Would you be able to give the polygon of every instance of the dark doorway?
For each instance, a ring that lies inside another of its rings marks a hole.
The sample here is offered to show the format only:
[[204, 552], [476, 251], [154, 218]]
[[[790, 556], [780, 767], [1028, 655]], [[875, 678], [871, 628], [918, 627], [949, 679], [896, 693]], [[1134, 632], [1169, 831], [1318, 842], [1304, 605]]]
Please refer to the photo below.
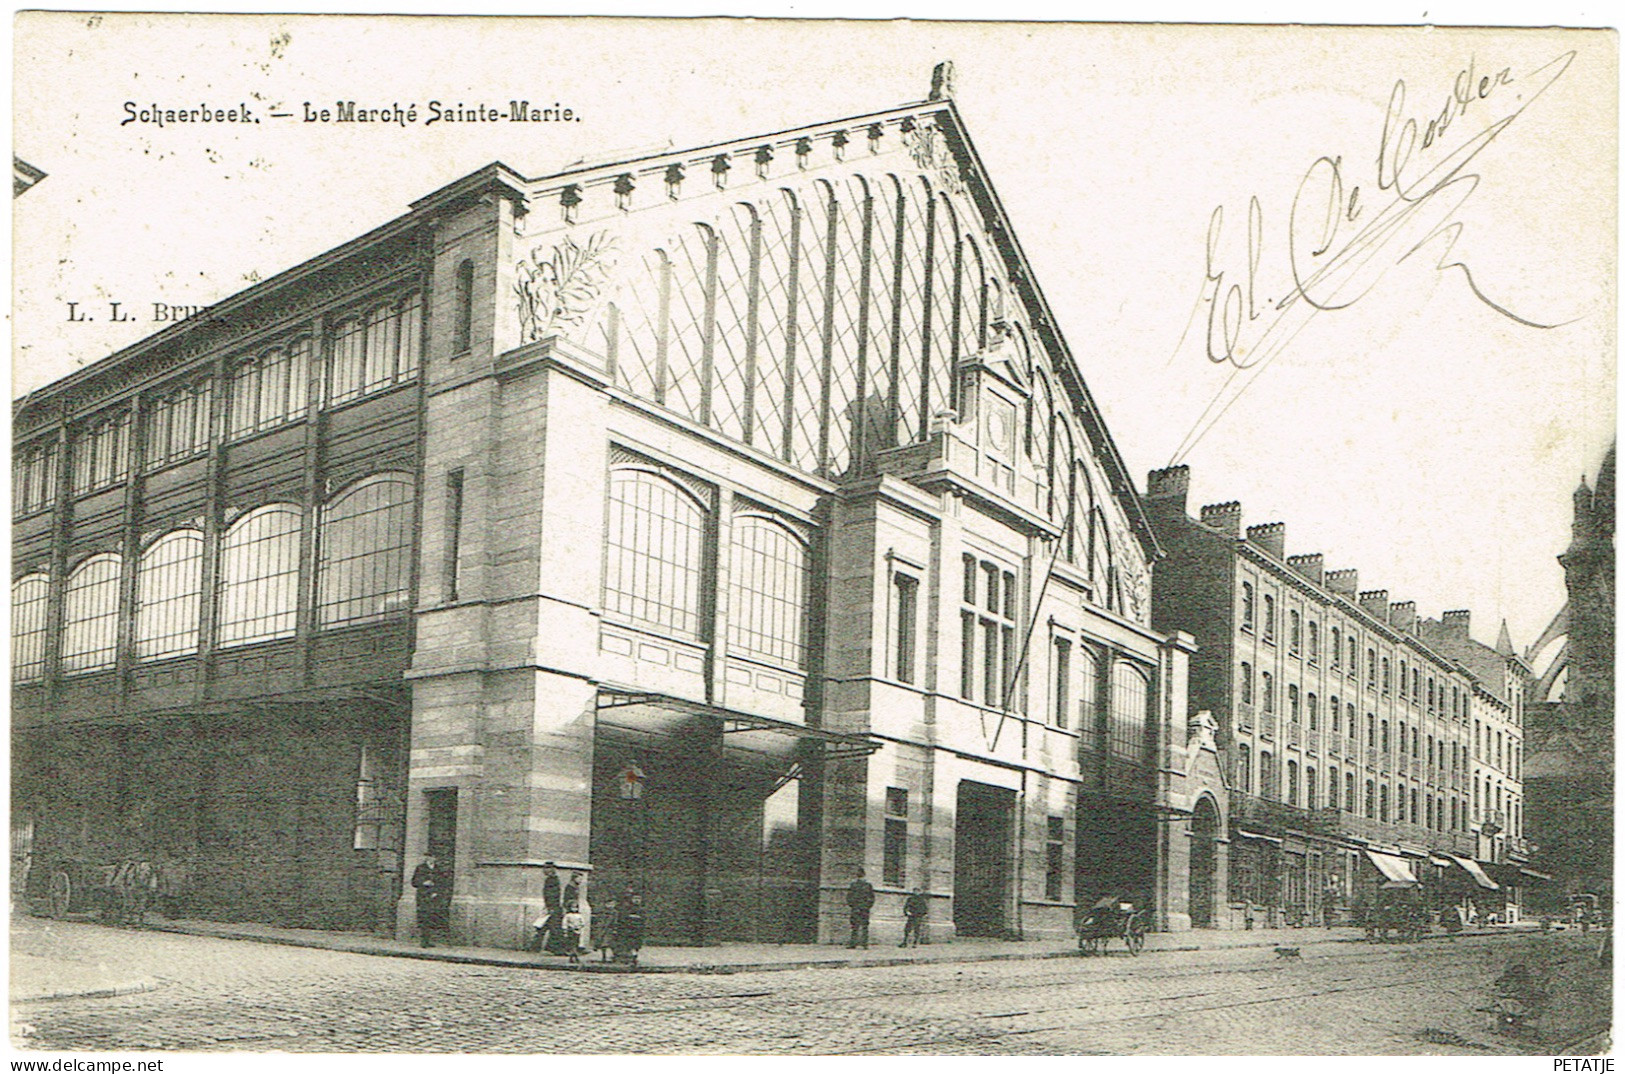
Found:
[[426, 790], [427, 812], [427, 853], [435, 858], [438, 866], [448, 874], [455, 875], [457, 812], [457, 790], [453, 788]]
[[955, 876], [953, 909], [956, 932], [962, 936], [1003, 936], [1007, 934], [1006, 906], [1013, 865], [1012, 833], [1016, 796], [1015, 791], [969, 781], [959, 782], [955, 823]]
[[1213, 928], [1216, 867], [1216, 843], [1219, 827], [1219, 816], [1211, 798], [1204, 796], [1198, 802], [1191, 823], [1189, 874], [1189, 910], [1192, 927]]

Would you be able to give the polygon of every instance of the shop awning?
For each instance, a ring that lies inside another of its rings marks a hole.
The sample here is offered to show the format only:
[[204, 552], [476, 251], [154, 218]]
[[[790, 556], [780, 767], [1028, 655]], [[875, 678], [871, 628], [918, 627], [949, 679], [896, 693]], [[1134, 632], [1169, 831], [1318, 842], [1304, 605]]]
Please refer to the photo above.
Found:
[[1283, 840], [1279, 838], [1237, 828], [1233, 830], [1235, 835], [1239, 837], [1271, 843], [1277, 845], [1281, 845]]
[[1469, 874], [1480, 887], [1489, 890], [1498, 890], [1500, 885], [1488, 876], [1475, 860], [1454, 855], [1448, 855], [1452, 860]]
[[1411, 870], [1409, 863], [1399, 856], [1379, 852], [1367, 849], [1366, 854], [1369, 859], [1388, 881], [1403, 884], [1418, 884], [1417, 879]]
[[1442, 868], [1447, 868], [1454, 864], [1452, 860], [1442, 857], [1437, 854], [1432, 854], [1429, 859], [1432, 865]]
[[882, 749], [883, 743], [866, 735], [838, 732], [694, 701], [671, 695], [605, 685], [598, 690], [597, 709], [601, 710], [640, 705], [652, 705], [717, 721], [721, 733], [767, 732], [788, 736], [821, 746], [827, 758], [862, 757]]

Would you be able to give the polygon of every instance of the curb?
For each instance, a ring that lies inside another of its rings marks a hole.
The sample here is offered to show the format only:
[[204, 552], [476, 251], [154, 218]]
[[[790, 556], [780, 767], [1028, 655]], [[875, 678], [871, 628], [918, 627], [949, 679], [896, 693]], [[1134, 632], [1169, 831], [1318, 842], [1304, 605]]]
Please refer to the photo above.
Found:
[[[901, 966], [924, 966], [1009, 961], [1034, 961], [1086, 957], [1073, 949], [979, 954], [971, 951], [952, 957], [933, 959], [881, 956], [854, 960], [814, 958], [771, 962], [695, 963], [667, 965], [644, 963], [636, 966], [586, 961], [574, 965], [556, 961], [530, 961], [512, 957], [467, 953], [444, 948], [382, 948], [339, 938], [247, 934], [188, 928], [165, 923], [145, 925], [150, 931], [387, 957], [445, 962], [453, 964], [557, 972], [720, 975], [822, 968], [883, 968]], [[1274, 937], [1250, 942], [1207, 947], [1190, 943], [1148, 947], [1145, 953], [1153, 954], [1269, 948], [1279, 946], [1290, 937]], [[1503, 935], [1499, 932], [1478, 930], [1452, 934], [1429, 934], [1414, 942]], [[1302, 941], [1297, 946], [1366, 943], [1363, 934]]]
[[12, 1002], [17, 1005], [73, 999], [94, 999], [109, 998], [141, 993], [157, 989], [160, 983], [156, 978], [144, 977], [128, 982], [105, 987], [78, 990], [66, 989], [60, 991], [12, 997]]

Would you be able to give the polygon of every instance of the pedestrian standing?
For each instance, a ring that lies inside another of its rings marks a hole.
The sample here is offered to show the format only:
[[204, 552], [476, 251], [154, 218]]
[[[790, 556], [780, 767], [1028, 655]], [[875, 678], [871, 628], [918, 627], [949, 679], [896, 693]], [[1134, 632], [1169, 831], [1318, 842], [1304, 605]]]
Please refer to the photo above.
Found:
[[861, 870], [848, 887], [847, 900], [850, 916], [850, 928], [849, 949], [861, 947], [867, 949], [869, 942], [869, 927], [870, 915], [875, 899], [874, 889], [865, 878], [865, 874]]
[[917, 946], [924, 942], [924, 928], [929, 909], [925, 888], [921, 886], [905, 900], [904, 907], [905, 924], [902, 941], [899, 947]]
[[547, 952], [555, 948], [563, 928], [563, 905], [560, 881], [555, 863], [549, 860], [543, 864], [544, 876], [543, 889], [544, 915], [533, 923], [534, 934], [530, 949], [539, 952]]
[[410, 881], [416, 892], [416, 909], [421, 947], [431, 947], [435, 936], [444, 940], [449, 930], [449, 916], [451, 879], [439, 866], [434, 855], [428, 854], [414, 871]]

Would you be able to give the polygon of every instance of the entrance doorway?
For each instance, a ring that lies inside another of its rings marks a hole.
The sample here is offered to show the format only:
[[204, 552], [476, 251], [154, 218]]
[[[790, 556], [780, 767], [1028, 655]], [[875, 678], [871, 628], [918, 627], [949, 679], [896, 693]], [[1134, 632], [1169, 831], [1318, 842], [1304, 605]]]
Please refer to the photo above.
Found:
[[1017, 795], [1013, 790], [962, 780], [958, 787], [955, 832], [954, 924], [960, 936], [1006, 936], [1008, 928], [1006, 909], [1014, 863], [1012, 834]]
[[1219, 829], [1219, 816], [1212, 799], [1204, 795], [1198, 802], [1191, 821], [1191, 831], [1189, 877], [1189, 910], [1192, 926], [1196, 928], [1212, 928], [1214, 923], [1215, 880], [1216, 876], [1216, 841]]

